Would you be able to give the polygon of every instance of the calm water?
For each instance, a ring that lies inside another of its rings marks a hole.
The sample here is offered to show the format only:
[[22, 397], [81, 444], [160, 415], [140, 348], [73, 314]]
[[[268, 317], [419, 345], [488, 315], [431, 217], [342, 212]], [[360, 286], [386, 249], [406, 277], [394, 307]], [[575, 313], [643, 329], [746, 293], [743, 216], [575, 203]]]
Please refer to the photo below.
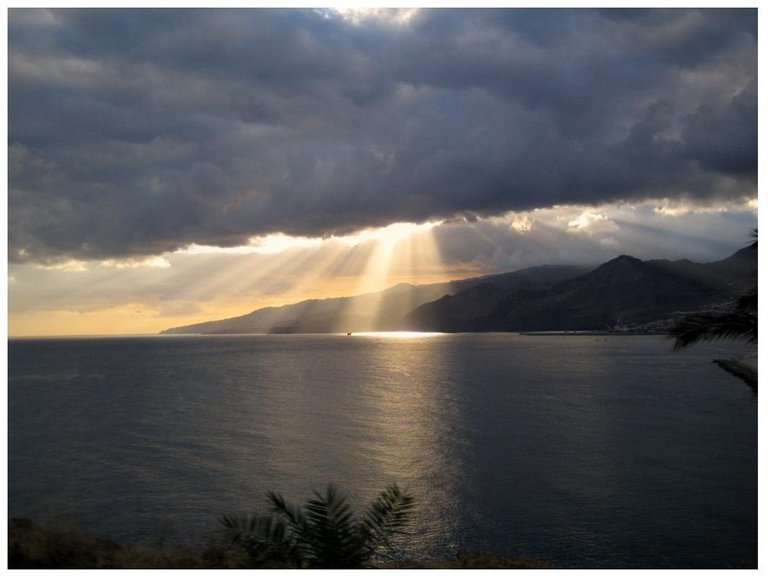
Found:
[[215, 528], [219, 514], [262, 508], [266, 490], [278, 490], [297, 503], [334, 481], [358, 503], [366, 502], [391, 481], [409, 487], [420, 509], [409, 551], [412, 556], [441, 556], [463, 547], [541, 558], [562, 567], [737, 567], [757, 565], [757, 403], [747, 387], [709, 362], [712, 358], [742, 352], [732, 345], [709, 345], [673, 354], [668, 341], [659, 337], [542, 337], [490, 334], [400, 338], [364, 336], [305, 336], [155, 337], [9, 341], [9, 515], [30, 517], [41, 522], [74, 523], [122, 541], [193, 538]]

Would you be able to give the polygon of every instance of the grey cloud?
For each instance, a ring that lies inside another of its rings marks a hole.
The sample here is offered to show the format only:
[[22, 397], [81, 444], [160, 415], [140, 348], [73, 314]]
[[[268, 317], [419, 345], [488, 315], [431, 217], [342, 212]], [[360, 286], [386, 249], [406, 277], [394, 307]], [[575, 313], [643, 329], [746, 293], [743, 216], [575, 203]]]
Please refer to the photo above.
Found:
[[390, 223], [469, 214], [488, 215], [567, 203], [591, 203], [684, 195], [708, 199], [754, 195], [756, 186], [756, 10], [425, 10], [403, 27], [364, 18], [358, 25], [312, 10], [11, 10], [9, 20], [9, 255], [13, 261], [47, 261], [66, 257], [95, 258], [158, 253], [194, 243], [236, 245], [255, 235], [279, 231], [299, 235], [327, 235]]
[[752, 176], [757, 174], [757, 150], [755, 146], [757, 139], [757, 83], [752, 82], [721, 106], [704, 104], [686, 120], [684, 139], [690, 157], [696, 160], [708, 169], [727, 174]]
[[575, 232], [569, 228], [569, 222], [577, 217], [584, 207], [571, 207], [561, 211], [549, 210], [529, 214], [528, 230], [521, 234], [503, 220], [482, 220], [467, 224], [460, 221], [441, 225], [433, 230], [444, 263], [449, 267], [462, 263], [475, 263], [490, 271], [503, 272], [544, 264], [570, 264], [593, 265], [607, 261], [621, 254], [629, 254], [644, 260], [653, 259], [689, 259], [700, 262], [709, 262], [723, 259], [750, 243], [749, 232], [755, 225], [755, 214], [751, 211], [743, 208], [725, 212], [714, 211], [659, 218], [655, 212], [653, 203], [644, 203], [631, 209], [604, 205], [598, 211], [615, 226], [594, 235]]
[[[349, 248], [341, 245], [335, 247], [297, 248], [278, 254], [177, 254], [165, 256], [172, 266], [168, 268], [116, 268], [87, 263], [85, 269], [76, 271], [49, 270], [30, 264], [10, 264], [9, 313], [13, 315], [36, 310], [74, 310], [83, 312], [130, 304], [141, 304], [158, 310], [160, 316], [188, 315], [212, 301], [251, 300], [255, 307], [260, 299], [275, 297], [289, 290], [304, 290], [315, 282], [306, 274], [331, 251], [339, 252], [319, 275], [324, 280], [337, 276], [348, 278], [363, 275], [374, 252], [373, 242]], [[528, 229], [521, 233], [510, 227], [509, 220], [453, 220], [432, 229], [440, 255], [439, 260], [447, 271], [461, 272], [456, 278], [512, 270], [545, 264], [570, 264], [593, 265], [609, 260], [620, 254], [630, 254], [643, 259], [673, 259], [686, 258], [702, 262], [721, 260], [750, 242], [749, 231], [755, 224], [755, 213], [745, 208], [725, 212], [715, 211], [659, 218], [650, 202], [631, 209], [609, 206], [596, 210], [617, 226], [591, 234], [569, 230], [569, 221], [578, 217], [585, 207], [572, 207], [528, 213]], [[343, 294], [355, 294], [354, 287]]]

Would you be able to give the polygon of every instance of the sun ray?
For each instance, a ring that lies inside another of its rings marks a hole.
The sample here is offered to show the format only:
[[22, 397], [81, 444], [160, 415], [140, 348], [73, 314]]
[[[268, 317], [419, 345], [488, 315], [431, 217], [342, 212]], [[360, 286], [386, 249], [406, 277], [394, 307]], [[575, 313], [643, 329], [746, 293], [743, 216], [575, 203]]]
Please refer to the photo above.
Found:
[[[365, 295], [350, 302], [349, 306], [340, 316], [335, 328], [338, 332], [382, 329], [395, 330], [401, 321], [389, 319], [383, 291], [395, 283], [411, 282], [419, 275], [421, 267], [430, 267], [429, 261], [437, 258], [438, 254], [432, 232], [435, 222], [424, 224], [393, 224], [377, 232], [374, 248], [356, 286], [355, 295]], [[406, 301], [413, 298], [412, 289], [404, 287], [402, 291]], [[422, 239], [430, 239], [431, 243], [424, 243]], [[396, 299], [403, 300], [401, 295]]]
[[[393, 251], [397, 240], [392, 237], [385, 236], [370, 243], [374, 244], [365, 268], [359, 277], [354, 293], [355, 296], [370, 294], [374, 292], [380, 292], [385, 289], [391, 264]], [[337, 321], [337, 331], [341, 332], [353, 330], [357, 331], [369, 329], [375, 323], [380, 307], [381, 295], [353, 299]], [[374, 313], [372, 318], [369, 313]], [[369, 308], [363, 309], [363, 305]]]
[[[149, 333], [171, 327], [238, 316], [266, 306], [280, 306], [305, 302], [304, 308], [294, 308], [291, 326], [298, 320], [313, 318], [315, 312], [329, 306], [316, 298], [351, 297], [347, 307], [337, 320], [338, 331], [386, 329], [398, 330], [396, 319], [388, 320], [387, 313], [393, 299], [384, 304], [382, 291], [398, 283], [419, 283], [425, 279], [431, 282], [442, 265], [432, 229], [436, 223], [422, 224], [393, 224], [384, 228], [365, 230], [353, 235], [323, 239], [292, 238], [282, 235], [252, 241], [248, 246], [229, 248], [197, 246], [130, 263], [134, 267], [122, 267], [116, 262], [85, 262], [77, 269], [55, 275], [65, 283], [55, 285], [57, 298], [70, 292], [73, 296], [87, 276], [89, 295], [108, 294], [109, 287], [122, 286], [131, 290], [121, 299], [93, 303], [82, 315], [82, 328], [99, 328], [99, 313], [118, 308], [125, 328], [146, 328]], [[397, 304], [405, 304], [409, 309], [418, 305], [410, 289], [404, 286], [395, 298]], [[56, 311], [64, 313], [71, 308], [67, 306]]]

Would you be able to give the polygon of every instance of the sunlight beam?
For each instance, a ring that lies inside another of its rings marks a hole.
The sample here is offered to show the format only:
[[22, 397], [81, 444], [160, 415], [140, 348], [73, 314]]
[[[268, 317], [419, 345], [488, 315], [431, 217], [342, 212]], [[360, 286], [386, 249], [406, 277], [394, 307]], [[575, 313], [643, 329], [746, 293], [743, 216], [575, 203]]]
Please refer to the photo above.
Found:
[[[371, 231], [358, 233], [360, 240], [375, 236], [375, 246], [356, 287], [355, 295], [368, 294], [353, 301], [340, 317], [336, 327], [337, 332], [358, 332], [362, 330], [374, 330], [398, 324], [397, 320], [385, 320], [389, 313], [385, 307], [383, 291], [398, 283], [411, 283], [422, 268], [437, 267], [441, 265], [432, 230], [438, 224], [432, 221], [422, 224], [392, 224], [376, 232]], [[406, 296], [406, 300], [410, 300], [412, 304], [414, 299], [412, 293]]]

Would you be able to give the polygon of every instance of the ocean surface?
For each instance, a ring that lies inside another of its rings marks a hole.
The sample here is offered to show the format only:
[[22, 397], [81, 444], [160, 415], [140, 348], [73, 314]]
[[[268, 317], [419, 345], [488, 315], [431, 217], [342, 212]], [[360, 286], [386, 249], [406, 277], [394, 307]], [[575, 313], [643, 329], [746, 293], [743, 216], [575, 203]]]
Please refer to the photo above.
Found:
[[216, 530], [219, 515], [265, 509], [265, 492], [274, 489], [298, 504], [333, 481], [360, 507], [393, 481], [416, 497], [417, 513], [405, 548], [412, 558], [451, 556], [461, 547], [538, 558], [564, 568], [714, 568], [757, 566], [757, 403], [749, 388], [711, 363], [712, 358], [745, 354], [744, 347], [724, 342], [673, 352], [666, 338], [643, 336], [523, 336], [512, 334], [462, 334], [400, 337], [323, 335], [261, 336], [172, 336], [9, 340], [8, 516], [29, 517], [40, 523], [72, 525], [122, 541], [189, 542]]

